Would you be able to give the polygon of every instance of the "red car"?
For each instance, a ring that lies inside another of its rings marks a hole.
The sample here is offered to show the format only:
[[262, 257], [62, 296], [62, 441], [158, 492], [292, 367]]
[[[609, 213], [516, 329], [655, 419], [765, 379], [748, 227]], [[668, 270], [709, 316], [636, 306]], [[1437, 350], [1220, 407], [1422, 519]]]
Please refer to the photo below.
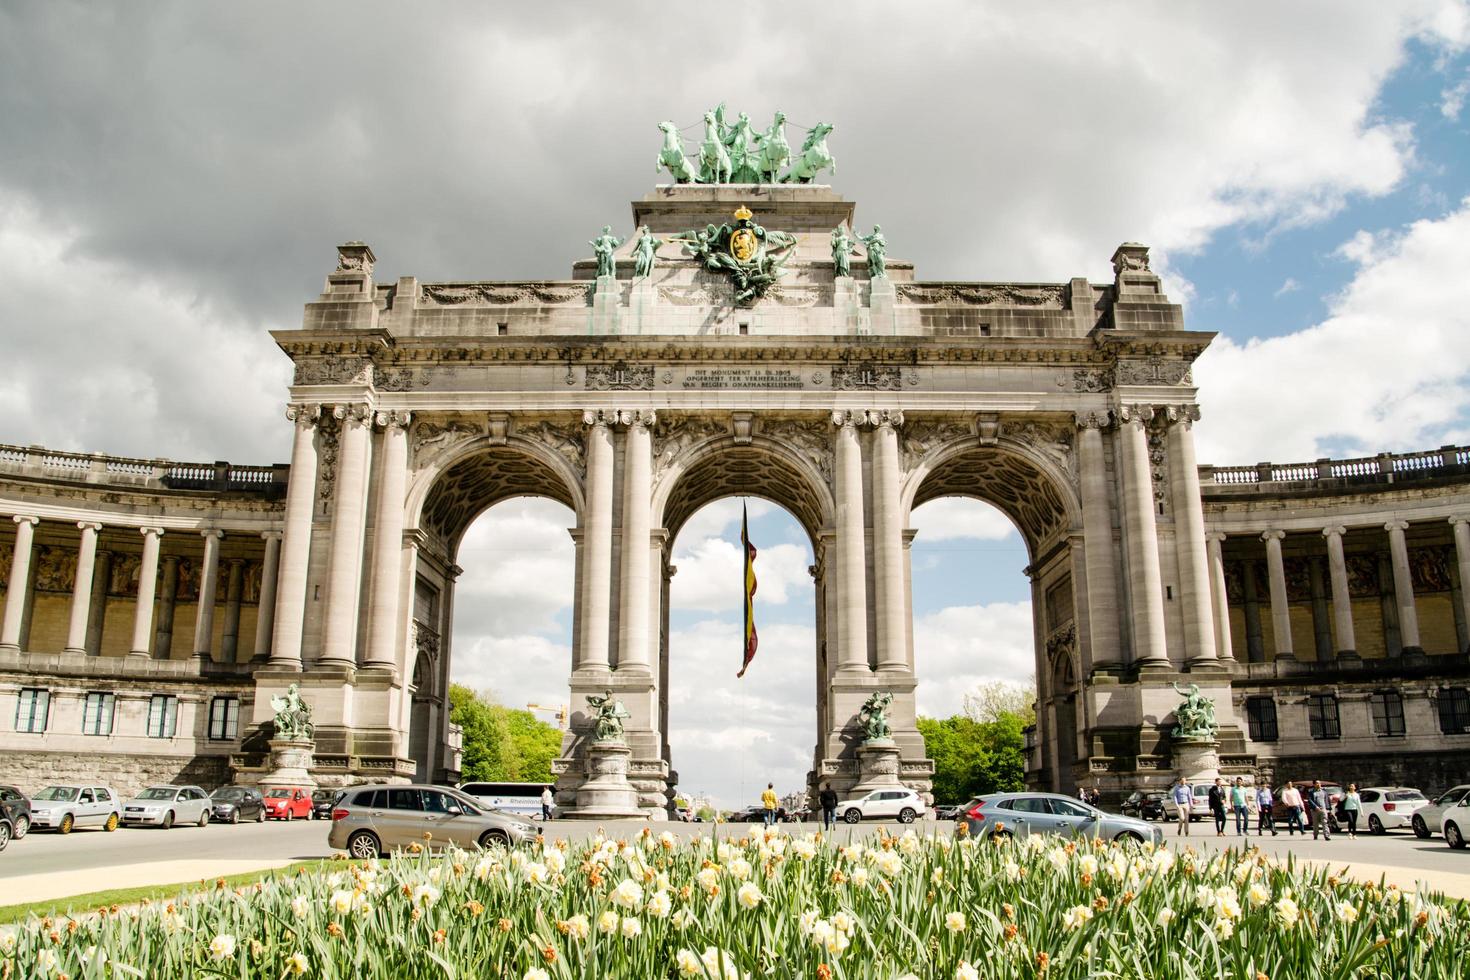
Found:
[[289, 821], [296, 819], [310, 819], [312, 811], [311, 794], [301, 787], [273, 787], [263, 791], [266, 818]]

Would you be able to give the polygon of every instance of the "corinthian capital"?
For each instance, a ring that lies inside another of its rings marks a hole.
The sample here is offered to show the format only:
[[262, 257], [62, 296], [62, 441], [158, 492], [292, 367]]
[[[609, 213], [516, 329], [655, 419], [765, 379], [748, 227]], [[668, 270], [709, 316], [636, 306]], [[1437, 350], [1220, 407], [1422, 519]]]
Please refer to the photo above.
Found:
[[296, 424], [306, 428], [314, 427], [320, 419], [322, 407], [319, 403], [292, 403], [287, 405], [285, 413], [288, 420]]
[[860, 426], [865, 422], [867, 413], [859, 411], [835, 410], [831, 416], [832, 424], [840, 428], [850, 426]]
[[1125, 423], [1143, 425], [1152, 420], [1155, 415], [1155, 409], [1153, 405], [1145, 404], [1125, 404], [1120, 406], [1117, 413], [1120, 421]]
[[378, 411], [375, 415], [375, 424], [384, 428], [401, 428], [405, 429], [411, 424], [411, 412], [399, 410], [388, 410], [386, 411]]
[[897, 427], [903, 424], [904, 420], [903, 411], [894, 409], [883, 409], [879, 410], [871, 410], [865, 413], [866, 423], [878, 427], [886, 426], [891, 427]]
[[336, 404], [331, 412], [334, 418], [345, 423], [362, 425], [370, 423], [373, 417], [373, 412], [366, 404], [360, 403]]
[[1199, 406], [1192, 405], [1169, 405], [1162, 408], [1163, 414], [1168, 424], [1182, 423], [1187, 427], [1201, 418]]
[[1112, 425], [1112, 413], [1103, 409], [1103, 411], [1077, 412], [1074, 418], [1077, 429], [1091, 429], [1104, 430]]
[[619, 413], [621, 424], [631, 427], [636, 426], [651, 428], [657, 423], [656, 411], [649, 409], [644, 410], [625, 410]]

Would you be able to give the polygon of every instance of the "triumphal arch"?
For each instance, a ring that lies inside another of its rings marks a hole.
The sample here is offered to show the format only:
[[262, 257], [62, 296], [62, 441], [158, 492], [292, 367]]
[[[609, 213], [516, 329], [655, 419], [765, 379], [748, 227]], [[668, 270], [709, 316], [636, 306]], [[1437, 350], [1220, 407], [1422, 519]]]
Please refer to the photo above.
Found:
[[[933, 769], [916, 726], [914, 690], [925, 652], [914, 647], [909, 551], [913, 508], [943, 495], [980, 498], [1008, 514], [1029, 548], [1039, 704], [1027, 780], [1047, 789], [1160, 787], [1199, 756], [1173, 725], [1183, 683], [1214, 704], [1211, 767], [1229, 776], [1311, 764], [1315, 775], [1402, 776], [1397, 749], [1411, 744], [1428, 772], [1463, 779], [1470, 727], [1466, 578], [1470, 576], [1470, 452], [1460, 448], [1288, 466], [1201, 466], [1195, 458], [1193, 364], [1213, 335], [1188, 330], [1139, 243], [1118, 246], [1108, 281], [928, 281], [822, 177], [830, 162], [824, 125], [782, 156], [781, 117], [761, 135], [714, 112], [693, 161], [670, 123], [659, 159], [671, 178], [633, 199], [628, 222], [608, 214], [564, 279], [378, 282], [371, 247], [347, 242], [299, 326], [271, 334], [295, 366], [286, 416], [295, 433], [289, 468], [183, 464], [0, 447], [0, 511], [15, 518], [0, 648], [0, 710], [16, 705], [17, 731], [0, 742], [8, 759], [69, 774], [105, 723], [111, 746], [143, 778], [244, 779], [266, 767], [272, 700], [295, 684], [314, 715], [315, 779], [455, 779], [459, 764], [447, 704], [458, 543], [478, 514], [510, 496], [545, 495], [575, 514], [574, 636], [567, 676], [572, 717], [555, 770], [561, 807], [593, 816], [590, 695], [622, 701], [631, 809], [662, 815], [676, 786], [677, 747], [668, 741], [671, 542], [698, 508], [725, 495], [758, 495], [789, 509], [809, 535], [815, 557], [817, 706], [810, 781], [843, 790], [884, 780], [927, 791]], [[886, 699], [891, 748], [875, 753], [858, 716], [874, 694]], [[1402, 742], [1352, 741], [1352, 724], [1376, 733], [1381, 719]]]

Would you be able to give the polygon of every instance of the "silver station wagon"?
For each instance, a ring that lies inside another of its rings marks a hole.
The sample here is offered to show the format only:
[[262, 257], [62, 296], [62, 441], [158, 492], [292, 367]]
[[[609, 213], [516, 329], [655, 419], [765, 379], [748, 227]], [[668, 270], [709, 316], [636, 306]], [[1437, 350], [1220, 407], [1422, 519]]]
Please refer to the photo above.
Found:
[[124, 806], [122, 820], [127, 825], [155, 825], [167, 829], [177, 825], [208, 825], [213, 803], [201, 787], [193, 786], [159, 785], [146, 788]]
[[333, 807], [328, 843], [332, 848], [346, 851], [356, 858], [372, 858], [390, 850], [416, 844], [436, 849], [452, 843], [467, 848], [507, 845], [530, 841], [540, 832], [536, 825], [523, 817], [487, 808], [462, 792], [448, 787], [425, 785], [357, 787], [346, 791]]
[[962, 808], [956, 823], [966, 823], [972, 835], [997, 833], [1021, 836], [1040, 833], [1093, 837], [1114, 840], [1162, 843], [1164, 835], [1160, 827], [1140, 819], [1107, 813], [1073, 798], [1057, 794], [1023, 792], [990, 794], [972, 800]]

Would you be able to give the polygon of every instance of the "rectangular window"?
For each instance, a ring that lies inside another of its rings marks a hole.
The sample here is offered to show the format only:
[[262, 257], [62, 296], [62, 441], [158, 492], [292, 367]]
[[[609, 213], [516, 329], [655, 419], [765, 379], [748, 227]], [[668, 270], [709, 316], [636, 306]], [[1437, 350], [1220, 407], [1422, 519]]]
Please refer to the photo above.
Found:
[[1278, 738], [1276, 706], [1273, 698], [1268, 696], [1256, 696], [1245, 699], [1249, 738], [1254, 741], [1275, 742]]
[[45, 731], [49, 712], [49, 691], [44, 689], [24, 688], [19, 691], [15, 724], [16, 732], [40, 733]]
[[1340, 739], [1340, 729], [1338, 703], [1336, 695], [1311, 695], [1307, 700], [1310, 734], [1313, 739]]
[[238, 730], [239, 699], [232, 697], [217, 697], [211, 700], [209, 719], [209, 739], [214, 740], [232, 740], [237, 738]]
[[97, 692], [87, 693], [84, 707], [83, 734], [106, 736], [112, 734], [115, 706], [115, 697], [113, 693]]
[[1440, 688], [1438, 695], [1438, 704], [1441, 729], [1444, 734], [1463, 734], [1470, 733], [1470, 689], [1463, 687]]
[[147, 723], [147, 736], [154, 738], [171, 738], [175, 734], [177, 710], [177, 697], [169, 695], [153, 695], [150, 701]]
[[1406, 733], [1402, 697], [1397, 691], [1379, 691], [1371, 696], [1372, 722], [1374, 734], [1381, 736], [1400, 736]]

